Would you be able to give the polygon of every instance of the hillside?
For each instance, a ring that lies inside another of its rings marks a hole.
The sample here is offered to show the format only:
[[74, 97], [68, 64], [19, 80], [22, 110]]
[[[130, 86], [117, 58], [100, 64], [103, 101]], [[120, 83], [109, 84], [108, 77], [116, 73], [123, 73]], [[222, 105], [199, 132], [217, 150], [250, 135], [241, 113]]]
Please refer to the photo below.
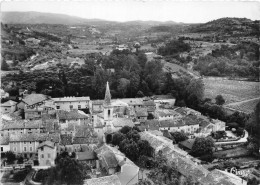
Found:
[[110, 21], [101, 20], [97, 19], [86, 19], [74, 16], [71, 16], [63, 14], [46, 13], [38, 12], [2, 12], [1, 14], [3, 23], [16, 24], [62, 24], [69, 25], [76, 24], [80, 24], [97, 23], [95, 22], [104, 23], [109, 23]]
[[255, 22], [249, 19], [243, 18], [222, 18], [208, 22], [204, 24], [200, 24], [195, 26], [190, 27], [189, 30], [191, 32], [213, 32], [230, 34], [238, 32], [239, 33], [246, 33], [254, 31], [255, 27]]

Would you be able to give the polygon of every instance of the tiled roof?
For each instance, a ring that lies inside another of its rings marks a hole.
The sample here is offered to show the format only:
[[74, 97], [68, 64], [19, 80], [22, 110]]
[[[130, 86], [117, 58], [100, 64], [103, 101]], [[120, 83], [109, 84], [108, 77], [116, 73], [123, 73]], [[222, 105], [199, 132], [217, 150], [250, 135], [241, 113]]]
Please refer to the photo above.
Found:
[[37, 103], [41, 102], [48, 99], [49, 98], [45, 95], [41, 94], [29, 94], [31, 95], [27, 95], [24, 99], [21, 100], [24, 102], [28, 105], [33, 105]]
[[96, 137], [74, 137], [73, 140], [72, 144], [95, 144], [93, 143], [97, 144], [98, 142], [98, 138]]
[[125, 118], [115, 118], [112, 120], [112, 125], [113, 123], [114, 127], [119, 127], [128, 126], [133, 127], [134, 125], [133, 121], [131, 119]]
[[25, 141], [29, 142], [32, 141], [30, 142], [37, 141], [45, 141], [49, 140], [49, 141], [53, 140], [51, 141], [58, 143], [59, 141], [59, 134], [53, 134], [39, 133], [35, 134], [37, 133], [32, 133], [30, 134], [25, 134], [11, 135], [10, 138], [10, 142], [21, 142]]
[[43, 143], [39, 144], [38, 148], [40, 148], [46, 146], [51, 147], [49, 148], [54, 148], [54, 143], [50, 141], [44, 141]]
[[97, 159], [97, 157], [94, 151], [92, 150], [88, 150], [84, 152], [76, 152], [77, 158], [79, 160], [92, 160]]
[[56, 102], [67, 102], [70, 101], [68, 102], [77, 101], [75, 102], [80, 101], [89, 101], [90, 99], [90, 97], [64, 97], [60, 98], [51, 98]]
[[189, 139], [184, 141], [183, 141], [178, 144], [181, 146], [183, 146], [191, 150], [193, 145], [195, 141], [195, 139]]
[[115, 168], [119, 165], [117, 160], [113, 152], [111, 151], [104, 151], [106, 152], [102, 153], [101, 158], [102, 161], [105, 166], [105, 167], [107, 170], [111, 168]]
[[112, 104], [111, 102], [112, 106], [119, 107], [127, 107], [128, 105], [128, 104], [118, 99], [114, 100], [112, 100]]
[[137, 108], [136, 112], [136, 116], [139, 117], [147, 117], [148, 115], [147, 108]]
[[121, 185], [121, 183], [118, 176], [116, 175], [112, 175], [108, 176], [96, 178], [89, 179], [84, 181], [84, 185]]
[[153, 100], [146, 100], [148, 101], [143, 101], [143, 105], [146, 106], [156, 106]]
[[9, 145], [9, 140], [10, 140], [9, 136], [4, 136], [6, 137], [0, 136], [0, 144], [3, 145]]
[[3, 120], [1, 126], [2, 126], [2, 130], [13, 129], [32, 129], [43, 128], [42, 121], [40, 120], [31, 120], [33, 121], [25, 120], [14, 120], [6, 121], [8, 120]]
[[10, 100], [0, 105], [3, 107], [6, 107], [13, 106], [17, 104], [17, 102]]
[[63, 110], [57, 110], [57, 114], [59, 119], [62, 120], [68, 120], [83, 119], [88, 119], [89, 117], [88, 115], [80, 113], [78, 110], [67, 111]]
[[60, 135], [60, 145], [72, 145], [72, 136], [70, 135], [63, 134], [65, 135]]
[[104, 101], [105, 100], [92, 100], [92, 105], [103, 105]]

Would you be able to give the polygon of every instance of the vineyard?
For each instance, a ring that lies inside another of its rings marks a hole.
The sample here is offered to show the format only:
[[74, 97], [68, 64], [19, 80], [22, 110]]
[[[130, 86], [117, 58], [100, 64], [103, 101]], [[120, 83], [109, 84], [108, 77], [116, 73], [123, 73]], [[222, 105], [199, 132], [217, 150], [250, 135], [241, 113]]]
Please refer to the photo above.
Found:
[[258, 98], [257, 98], [246, 101], [239, 102], [235, 103], [227, 104], [226, 107], [234, 109], [240, 111], [248, 113], [252, 113], [258, 102], [260, 102], [260, 97]]
[[260, 97], [260, 95], [259, 82], [238, 81], [234, 80], [229, 80], [221, 78], [205, 78], [203, 79], [205, 86], [205, 98], [210, 98], [213, 100], [218, 95], [222, 95], [226, 101], [225, 105], [226, 104], [228, 104], [236, 102], [243, 101], [255, 98]]

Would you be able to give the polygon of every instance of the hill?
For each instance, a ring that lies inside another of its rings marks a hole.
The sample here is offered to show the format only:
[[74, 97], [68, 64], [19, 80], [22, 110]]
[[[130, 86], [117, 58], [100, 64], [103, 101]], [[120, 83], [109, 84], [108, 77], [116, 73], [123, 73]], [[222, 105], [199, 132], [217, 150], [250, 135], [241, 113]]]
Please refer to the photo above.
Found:
[[235, 32], [245, 33], [253, 31], [255, 26], [255, 23], [260, 21], [256, 21], [256, 22], [246, 18], [222, 18], [208, 22], [204, 24], [200, 24], [190, 27], [189, 31], [192, 32], [211, 32], [224, 33], [229, 34]]
[[63, 14], [46, 13], [38, 12], [2, 12], [2, 21], [3, 23], [16, 24], [63, 24], [67, 25], [78, 24], [83, 24], [102, 23], [108, 23], [112, 21], [108, 21], [97, 19], [86, 19], [74, 16], [71, 16]]

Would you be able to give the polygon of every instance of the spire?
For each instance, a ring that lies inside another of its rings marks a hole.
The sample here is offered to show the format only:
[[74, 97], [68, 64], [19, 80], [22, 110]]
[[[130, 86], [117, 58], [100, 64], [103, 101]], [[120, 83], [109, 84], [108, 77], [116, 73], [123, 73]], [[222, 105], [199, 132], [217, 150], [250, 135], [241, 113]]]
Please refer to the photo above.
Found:
[[109, 83], [107, 82], [105, 95], [104, 104], [106, 105], [110, 105], [111, 103], [111, 96], [109, 87]]

